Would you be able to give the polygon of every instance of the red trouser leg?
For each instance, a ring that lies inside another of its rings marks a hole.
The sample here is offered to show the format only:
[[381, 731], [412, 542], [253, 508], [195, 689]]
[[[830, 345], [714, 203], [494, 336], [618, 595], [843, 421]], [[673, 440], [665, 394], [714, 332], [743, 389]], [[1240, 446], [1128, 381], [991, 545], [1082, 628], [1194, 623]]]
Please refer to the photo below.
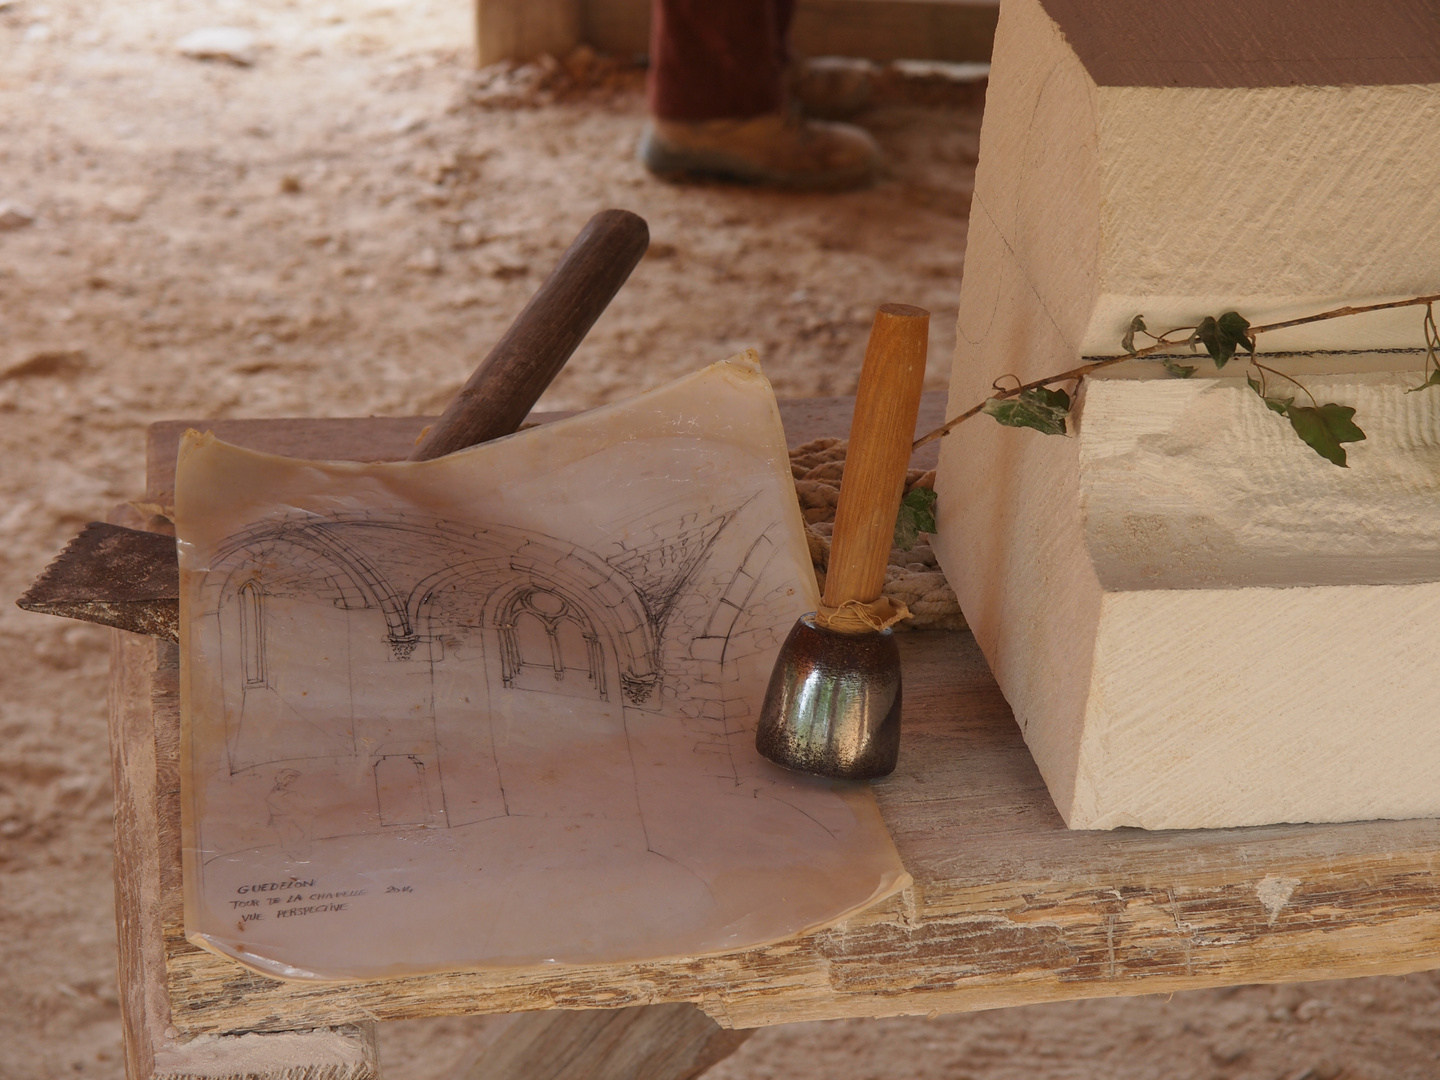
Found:
[[729, 118], [746, 118], [776, 111], [784, 104], [784, 71], [788, 59], [787, 38], [795, 0], [652, 0], [652, 26], [648, 96], [650, 113], [659, 119], [684, 122]]

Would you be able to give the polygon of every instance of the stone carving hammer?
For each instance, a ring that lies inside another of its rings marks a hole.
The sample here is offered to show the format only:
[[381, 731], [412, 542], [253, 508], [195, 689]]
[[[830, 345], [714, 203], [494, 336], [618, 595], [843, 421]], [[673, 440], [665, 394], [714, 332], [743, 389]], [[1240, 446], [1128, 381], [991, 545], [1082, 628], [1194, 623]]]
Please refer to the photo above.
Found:
[[899, 655], [889, 627], [910, 614], [905, 607], [881, 595], [905, 480], [925, 374], [929, 313], [917, 307], [888, 303], [877, 310], [862, 367], [831, 542], [831, 556], [820, 610], [800, 618], [781, 647], [762, 707], [756, 738], [757, 750], [767, 758], [792, 769], [840, 779], [868, 779], [889, 774], [896, 766], [900, 736], [901, 678]]

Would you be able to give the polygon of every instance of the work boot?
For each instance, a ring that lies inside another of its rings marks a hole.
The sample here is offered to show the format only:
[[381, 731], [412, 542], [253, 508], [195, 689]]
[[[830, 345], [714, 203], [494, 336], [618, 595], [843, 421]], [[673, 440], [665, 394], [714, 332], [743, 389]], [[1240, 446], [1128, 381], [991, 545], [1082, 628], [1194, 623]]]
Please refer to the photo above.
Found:
[[701, 179], [799, 189], [839, 191], [866, 186], [875, 180], [879, 164], [879, 149], [868, 133], [852, 125], [804, 120], [788, 113], [772, 113], [753, 118], [684, 122], [651, 119], [647, 123], [638, 148], [638, 157], [651, 172], [663, 180]]

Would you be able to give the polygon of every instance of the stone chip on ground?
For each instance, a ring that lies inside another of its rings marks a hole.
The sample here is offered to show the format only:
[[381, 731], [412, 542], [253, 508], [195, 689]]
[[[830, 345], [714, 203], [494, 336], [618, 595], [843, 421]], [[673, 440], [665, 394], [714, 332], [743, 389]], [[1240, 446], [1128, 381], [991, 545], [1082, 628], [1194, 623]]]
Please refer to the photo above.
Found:
[[211, 26], [195, 30], [180, 38], [176, 43], [176, 49], [182, 55], [192, 59], [205, 60], [220, 60], [244, 67], [252, 66], [258, 58], [258, 46], [255, 34], [243, 28], [227, 26]]
[[71, 378], [85, 371], [89, 366], [88, 357], [83, 350], [49, 349], [36, 352], [10, 367], [0, 370], [0, 381], [36, 378]]
[[0, 231], [8, 231], [23, 228], [34, 223], [36, 219], [36, 213], [27, 207], [11, 202], [0, 202]]

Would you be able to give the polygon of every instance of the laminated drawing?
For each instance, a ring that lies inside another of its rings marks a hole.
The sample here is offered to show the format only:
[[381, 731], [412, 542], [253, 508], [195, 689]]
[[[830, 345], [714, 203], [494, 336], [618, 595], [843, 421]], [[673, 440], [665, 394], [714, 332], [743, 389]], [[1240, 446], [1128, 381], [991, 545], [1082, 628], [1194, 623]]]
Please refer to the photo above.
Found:
[[315, 463], [247, 451], [192, 431], [182, 444], [175, 497], [180, 541], [186, 932], [192, 941], [275, 977], [364, 978], [463, 968], [657, 959], [745, 948], [830, 924], [908, 883], [870, 792], [788, 773], [758, 757], [752, 727], [781, 637], [818, 599], [777, 407], [751, 353], [620, 404], [426, 463]]

